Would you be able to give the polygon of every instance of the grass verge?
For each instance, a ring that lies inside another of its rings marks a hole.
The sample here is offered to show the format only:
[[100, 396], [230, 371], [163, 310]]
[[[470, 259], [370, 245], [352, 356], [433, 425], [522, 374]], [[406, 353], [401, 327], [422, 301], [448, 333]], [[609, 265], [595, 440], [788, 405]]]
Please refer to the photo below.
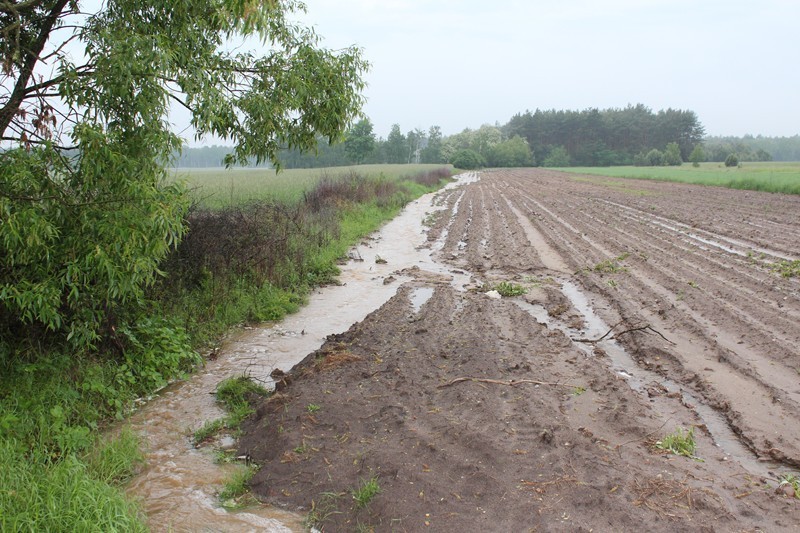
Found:
[[[800, 194], [800, 163], [781, 163], [777, 162], [759, 163], [744, 163], [739, 167], [726, 167], [720, 163], [704, 163], [697, 167], [685, 164], [677, 167], [639, 167], [631, 166], [609, 167], [569, 167], [553, 169], [573, 174], [603, 176], [614, 178], [628, 178], [676, 182], [723, 187], [735, 189], [791, 194]], [[597, 184], [618, 188], [624, 188], [624, 184], [600, 180]]]

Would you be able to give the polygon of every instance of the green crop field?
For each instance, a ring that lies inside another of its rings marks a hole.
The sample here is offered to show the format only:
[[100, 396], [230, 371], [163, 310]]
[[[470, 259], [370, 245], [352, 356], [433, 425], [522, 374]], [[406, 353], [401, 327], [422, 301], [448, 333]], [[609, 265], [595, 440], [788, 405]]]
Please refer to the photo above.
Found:
[[366, 177], [384, 176], [389, 179], [406, 177], [441, 168], [442, 164], [412, 164], [404, 165], [368, 165], [306, 169], [287, 169], [277, 173], [271, 169], [234, 168], [174, 169], [174, 179], [184, 181], [192, 192], [193, 198], [203, 206], [217, 208], [241, 204], [254, 200], [271, 199], [292, 203], [302, 198], [303, 193], [311, 188], [322, 178], [342, 176], [355, 172]]
[[553, 169], [576, 174], [605, 176], [616, 178], [629, 178], [668, 181], [760, 191], [793, 194], [800, 194], [800, 162], [747, 162], [738, 167], [726, 167], [721, 163], [704, 163], [697, 167], [687, 164], [677, 167], [637, 167], [631, 166], [609, 167], [572, 167]]

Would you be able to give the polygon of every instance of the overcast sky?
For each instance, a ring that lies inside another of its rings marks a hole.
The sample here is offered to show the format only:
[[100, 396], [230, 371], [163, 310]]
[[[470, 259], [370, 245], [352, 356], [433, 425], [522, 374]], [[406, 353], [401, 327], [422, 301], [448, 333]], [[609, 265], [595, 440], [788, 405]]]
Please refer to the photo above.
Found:
[[365, 114], [374, 122], [376, 134], [385, 138], [392, 124], [399, 123], [403, 132], [438, 124], [446, 135], [487, 123], [505, 124], [514, 114], [530, 109], [573, 109], [621, 107], [641, 102], [655, 111], [671, 107], [696, 111], [708, 135], [747, 135], [789, 136], [800, 134], [799, 0], [524, 0], [305, 0], [309, 11], [304, 20], [315, 27], [327, 48], [338, 48], [353, 44], [362, 47], [373, 67], [367, 78]]

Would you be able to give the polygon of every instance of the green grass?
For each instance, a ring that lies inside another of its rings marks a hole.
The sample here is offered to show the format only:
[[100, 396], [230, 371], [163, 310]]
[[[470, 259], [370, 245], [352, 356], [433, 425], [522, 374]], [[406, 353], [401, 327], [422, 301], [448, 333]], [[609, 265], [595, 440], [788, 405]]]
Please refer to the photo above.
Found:
[[223, 487], [218, 496], [223, 506], [230, 509], [241, 507], [247, 503], [247, 498], [242, 497], [249, 494], [248, 484], [257, 469], [251, 466], [247, 466], [235, 470]]
[[613, 274], [628, 271], [627, 267], [619, 264], [629, 257], [630, 253], [624, 253], [614, 258], [602, 261], [593, 266], [592, 271], [603, 274]]
[[[571, 167], [554, 169], [575, 174], [601, 176], [615, 178], [630, 178], [687, 183], [768, 192], [792, 194], [800, 194], [800, 162], [746, 162], [741, 164], [741, 168], [735, 167], [728, 168], [721, 163], [704, 163], [697, 167], [687, 164], [677, 167], [636, 167], [632, 166], [610, 167]], [[629, 187], [624, 181], [594, 180], [583, 178], [572, 178], [581, 181], [586, 181], [624, 190]], [[632, 188], [629, 192], [637, 194]]]
[[353, 172], [369, 177], [383, 176], [390, 179], [397, 179], [440, 168], [445, 165], [437, 164], [411, 164], [409, 165], [366, 165], [309, 169], [286, 169], [278, 173], [270, 169], [213, 168], [205, 169], [176, 169], [173, 174], [176, 180], [185, 181], [195, 200], [204, 207], [215, 208], [241, 204], [250, 201], [272, 199], [283, 202], [293, 203], [300, 200], [304, 192], [312, 188], [321, 178], [345, 176]]
[[125, 498], [123, 491], [95, 478], [86, 470], [86, 466], [72, 455], [59, 462], [48, 466], [31, 462], [20, 456], [5, 441], [0, 446], [0, 462], [3, 466], [0, 470], [0, 510], [0, 531], [147, 531], [139, 516], [137, 508]]
[[156, 327], [147, 334], [137, 330], [141, 352], [136, 360], [111, 357], [99, 360], [82, 353], [64, 353], [52, 348], [44, 354], [42, 347], [31, 347], [26, 353], [12, 352], [0, 344], [0, 531], [146, 531], [139, 507], [126, 500], [121, 484], [131, 477], [142, 460], [138, 439], [131, 430], [123, 429], [109, 437], [104, 431], [111, 420], [124, 418], [134, 399], [174, 376], [172, 365], [193, 356], [188, 353], [170, 353], [170, 342], [158, 336], [167, 332]]
[[795, 260], [791, 261], [787, 260], [781, 260], [773, 266], [772, 270], [778, 273], [783, 277], [787, 278], [794, 277], [800, 277], [800, 260]]
[[694, 438], [694, 429], [692, 426], [688, 431], [682, 428], [677, 429], [674, 433], [667, 435], [655, 443], [655, 447], [673, 454], [683, 456], [702, 461], [694, 455], [696, 448], [696, 442]]
[[503, 281], [492, 287], [492, 289], [497, 291], [501, 296], [506, 297], [510, 297], [519, 296], [527, 293], [527, 289], [517, 284], [505, 281]]
[[305, 525], [309, 530], [315, 528], [322, 531], [326, 520], [333, 515], [341, 513], [337, 510], [338, 500], [346, 493], [324, 492], [319, 495], [318, 499], [312, 500], [311, 509], [307, 515], [305, 521]]
[[252, 397], [266, 397], [269, 393], [266, 389], [249, 378], [244, 376], [226, 378], [218, 384], [215, 394], [216, 401], [222, 405], [226, 412], [225, 417], [205, 422], [202, 427], [195, 431], [193, 435], [193, 441], [197, 445], [217, 434], [224, 429], [237, 431], [243, 420], [254, 412], [249, 402]]
[[366, 507], [376, 495], [380, 493], [380, 487], [376, 476], [366, 480], [361, 480], [359, 487], [351, 491], [352, 496], [355, 501], [356, 508], [359, 509]]
[[0, 531], [120, 531], [143, 532], [147, 530], [138, 507], [126, 498], [124, 492], [118, 485], [108, 483], [126, 478], [130, 475], [130, 458], [120, 457], [129, 451], [106, 448], [87, 463], [75, 454], [67, 454], [55, 462], [43, 462], [32, 460], [24, 455], [13, 440], [4, 438], [0, 442]]
[[140, 465], [144, 464], [144, 455], [141, 450], [141, 444], [138, 435], [128, 427], [123, 427], [116, 436], [102, 439], [85, 454], [84, 459], [91, 477], [112, 485], [124, 483], [130, 479]]
[[800, 476], [790, 473], [785, 473], [780, 476], [779, 481], [779, 487], [790, 486], [794, 493], [794, 498], [800, 499]]

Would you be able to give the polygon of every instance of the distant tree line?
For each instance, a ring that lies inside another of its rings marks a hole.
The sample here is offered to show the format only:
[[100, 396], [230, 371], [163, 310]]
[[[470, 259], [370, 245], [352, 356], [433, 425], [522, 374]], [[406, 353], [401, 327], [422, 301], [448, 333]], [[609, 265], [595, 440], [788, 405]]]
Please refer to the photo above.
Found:
[[[310, 153], [284, 149], [279, 152], [280, 164], [286, 168], [305, 168], [384, 163], [450, 163], [459, 168], [541, 166], [551, 167], [631, 165], [651, 166], [679, 165], [686, 161], [697, 163], [705, 161], [724, 162], [733, 154], [739, 162], [760, 161], [800, 161], [800, 135], [792, 137], [704, 137], [704, 129], [694, 111], [669, 109], [655, 112], [641, 104], [620, 109], [570, 111], [538, 110], [515, 115], [504, 125], [484, 125], [477, 129], [466, 129], [454, 135], [444, 136], [439, 126], [431, 126], [427, 131], [417, 128], [404, 133], [399, 124], [393, 124], [386, 138], [377, 136], [371, 120], [363, 118], [351, 126], [341, 141], [333, 144], [319, 138], [318, 149]], [[219, 167], [231, 148], [222, 146], [185, 148], [179, 160], [181, 167]]]
[[723, 162], [731, 154], [736, 154], [740, 162], [759, 161], [800, 161], [800, 135], [788, 137], [770, 137], [746, 135], [742, 137], [723, 136], [709, 136], [704, 139], [704, 149], [708, 161]]
[[[620, 109], [600, 109], [592, 108], [580, 111], [564, 110], [537, 110], [515, 115], [503, 129], [507, 136], [519, 135], [528, 141], [537, 159], [547, 166], [566, 166], [549, 164], [557, 162], [580, 166], [631, 165], [637, 156], [644, 157], [654, 149], [663, 153], [671, 142], [676, 144], [682, 161], [686, 161], [696, 145], [703, 141], [704, 129], [694, 111], [669, 109], [656, 112], [641, 104]], [[552, 161], [553, 155], [558, 161]]]

